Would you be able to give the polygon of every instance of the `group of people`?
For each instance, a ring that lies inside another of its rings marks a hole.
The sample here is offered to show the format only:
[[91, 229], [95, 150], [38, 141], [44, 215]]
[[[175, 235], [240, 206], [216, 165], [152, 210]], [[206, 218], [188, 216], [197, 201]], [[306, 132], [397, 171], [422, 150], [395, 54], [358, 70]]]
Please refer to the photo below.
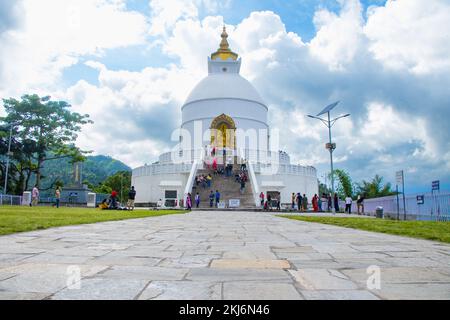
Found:
[[280, 211], [281, 209], [281, 200], [279, 195], [277, 198], [276, 196], [274, 200], [270, 194], [267, 194], [267, 198], [264, 193], [265, 192], [261, 192], [259, 196], [261, 205], [266, 211], [271, 211], [275, 203], [275, 206], [276, 210]]
[[[99, 208], [104, 210], [108, 209], [109, 210], [134, 210], [135, 206], [136, 191], [134, 186], [132, 186], [128, 194], [128, 199], [126, 207], [122, 207], [118, 201], [118, 193], [114, 189], [108, 199], [105, 199], [100, 203]], [[29, 204], [30, 207], [38, 206], [40, 196], [40, 192], [38, 187], [36, 184], [31, 191], [31, 200]], [[51, 207], [59, 208], [61, 203], [61, 195], [62, 191], [59, 186], [57, 186], [54, 193], [54, 202]]]
[[[336, 213], [340, 211], [339, 202], [339, 198], [337, 193], [335, 193], [333, 198], [330, 193], [329, 195], [323, 194], [320, 198], [316, 193], [311, 200], [311, 204], [313, 212], [320, 212], [327, 211], [331, 212], [333, 207]], [[300, 211], [305, 212], [309, 210], [309, 203], [306, 194], [296, 193], [292, 193], [291, 198], [291, 208]], [[261, 202], [261, 206], [266, 210], [272, 209], [273, 203], [271, 195], [269, 193], [266, 197], [262, 191], [259, 197]], [[358, 214], [364, 214], [364, 203], [365, 195], [359, 195], [357, 200], [357, 204]], [[349, 195], [345, 199], [345, 212], [351, 214], [353, 200]], [[276, 202], [276, 206], [279, 211], [280, 207], [280, 197], [274, 199]], [[328, 208], [323, 208], [325, 204]]]
[[118, 200], [118, 194], [114, 189], [108, 199], [103, 199], [103, 200], [98, 207], [102, 210], [127, 210], [132, 211], [135, 209], [135, 205], [136, 191], [134, 186], [132, 186], [128, 194], [128, 199], [126, 208], [125, 206], [124, 208]]
[[212, 183], [213, 178], [212, 178], [211, 174], [207, 174], [209, 175], [204, 175], [196, 176], [195, 179], [195, 185], [197, 188], [200, 184], [204, 189], [209, 188], [210, 188]]
[[[35, 185], [32, 190], [31, 195], [31, 200], [29, 204], [30, 207], [37, 206], [38, 206], [40, 197], [40, 193], [39, 189], [37, 185]], [[55, 201], [52, 205], [52, 207], [60, 208], [61, 190], [61, 189], [58, 185], [58, 187], [56, 187], [54, 196], [55, 200]]]
[[[357, 200], [357, 214], [359, 215], [364, 214], [364, 204], [365, 196], [364, 194], [362, 195], [358, 195]], [[353, 213], [352, 212], [352, 206], [353, 200], [351, 196], [347, 195], [347, 196], [345, 199], [345, 212], [349, 214]]]
[[[209, 200], [210, 208], [215, 207], [213, 206], [218, 207], [218, 205], [220, 201], [221, 195], [219, 191], [213, 192], [211, 189], [209, 196]], [[188, 193], [186, 200], [185, 206], [188, 211], [192, 210], [193, 204], [192, 194]], [[194, 198], [194, 200], [196, 208], [199, 208], [201, 200], [200, 198], [200, 194], [197, 192]]]
[[248, 175], [246, 169], [246, 168], [241, 166], [241, 168], [240, 172], [235, 175], [235, 181], [240, 184], [240, 193], [243, 194], [245, 190], [246, 184], [248, 181]]
[[[331, 194], [328, 195], [324, 194], [323, 197], [327, 199], [328, 209], [328, 211], [332, 211], [332, 208], [334, 208], [335, 212], [340, 212], [339, 202], [339, 198], [337, 193], [335, 193], [333, 197], [332, 198]], [[364, 204], [365, 196], [363, 193], [362, 195], [358, 195], [357, 200], [357, 211], [358, 215], [363, 214], [364, 214]], [[345, 199], [345, 212], [349, 214], [353, 213], [352, 212], [352, 208], [353, 200], [351, 196], [347, 195]]]
[[[297, 210], [302, 211], [307, 211], [308, 209], [308, 199], [306, 195], [306, 194], [301, 195], [301, 193], [292, 193], [291, 198], [291, 209], [295, 209], [297, 205]], [[315, 207], [316, 203], [318, 208], [318, 202], [317, 195], [314, 195], [312, 203], [313, 203], [313, 208], [315, 209], [319, 209]]]

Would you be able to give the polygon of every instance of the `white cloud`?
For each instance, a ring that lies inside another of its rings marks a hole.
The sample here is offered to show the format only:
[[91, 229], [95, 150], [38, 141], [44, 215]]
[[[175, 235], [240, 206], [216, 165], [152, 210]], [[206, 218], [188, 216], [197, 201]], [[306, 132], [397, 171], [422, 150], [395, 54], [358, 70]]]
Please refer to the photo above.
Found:
[[398, 146], [406, 142], [411, 142], [415, 140], [421, 141], [426, 144], [424, 151], [431, 157], [435, 157], [436, 151], [428, 136], [425, 120], [406, 113], [402, 114], [396, 112], [392, 106], [380, 104], [382, 103], [373, 102], [367, 106], [367, 116], [360, 130], [359, 134], [361, 145], [371, 151], [370, 153], [387, 152], [390, 148]]
[[362, 12], [362, 6], [358, 0], [341, 0], [342, 5], [342, 9], [339, 15], [324, 9], [317, 11], [314, 16], [314, 21], [315, 25], [318, 30], [316, 35], [310, 44], [310, 48], [312, 55], [327, 64], [333, 70], [340, 70], [353, 61], [361, 45], [362, 40], [362, 28], [363, 22], [361, 14]]
[[231, 0], [150, 0], [151, 22], [150, 34], [154, 36], [159, 36], [168, 37], [172, 32], [179, 21], [188, 20], [198, 20], [199, 16], [199, 10], [203, 9], [208, 13], [216, 13], [220, 10], [230, 7]]
[[124, 1], [114, 0], [69, 0], [65, 1], [53, 0], [24, 0], [22, 4], [25, 12], [24, 21], [19, 29], [10, 29], [0, 35], [0, 42], [2, 49], [0, 53], [0, 93], [6, 91], [18, 94], [27, 91], [41, 89], [56, 89], [62, 70], [77, 63], [80, 56], [101, 54], [103, 50], [140, 44], [144, 43], [147, 25], [145, 17], [138, 13], [125, 10]]
[[181, 19], [194, 19], [198, 17], [198, 11], [196, 5], [191, 1], [169, 0], [150, 0], [151, 17], [152, 15], [151, 23], [150, 34], [156, 36], [167, 36], [172, 30], [176, 23]]
[[415, 73], [450, 72], [450, 30], [449, 26], [450, 16], [450, 2], [445, 0], [431, 0], [427, 1], [419, 0], [388, 0], [385, 6], [372, 8], [369, 13], [367, 23], [364, 29], [364, 33], [371, 40], [370, 50], [378, 60], [382, 61], [386, 66], [396, 69], [406, 69]]
[[189, 92], [191, 85], [195, 80], [188, 74], [173, 65], [170, 69], [162, 68], [146, 68], [139, 72], [121, 71], [111, 71], [99, 62], [89, 61], [85, 63], [99, 71], [99, 86], [93, 85], [82, 80], [70, 88], [60, 97], [72, 102], [74, 111], [90, 114], [90, 118], [94, 121], [94, 125], [86, 126], [78, 138], [78, 145], [87, 150], [93, 150], [97, 153], [110, 155], [127, 163], [132, 166], [137, 166], [145, 162], [155, 161], [160, 153], [170, 147], [169, 141], [171, 132], [179, 125], [181, 113], [180, 109], [182, 102]]

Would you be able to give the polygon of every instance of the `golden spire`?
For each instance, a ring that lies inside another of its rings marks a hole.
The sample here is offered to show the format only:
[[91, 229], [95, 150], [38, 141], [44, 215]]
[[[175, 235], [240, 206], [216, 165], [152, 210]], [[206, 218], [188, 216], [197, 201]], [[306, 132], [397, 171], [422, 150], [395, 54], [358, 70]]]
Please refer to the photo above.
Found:
[[228, 40], [228, 35], [226, 31], [226, 27], [224, 25], [222, 35], [221, 33], [222, 40], [220, 44], [220, 48], [214, 53], [212, 54], [211, 58], [212, 60], [216, 60], [220, 58], [222, 60], [228, 60], [230, 57], [233, 61], [238, 59], [238, 54], [235, 53], [230, 50]]

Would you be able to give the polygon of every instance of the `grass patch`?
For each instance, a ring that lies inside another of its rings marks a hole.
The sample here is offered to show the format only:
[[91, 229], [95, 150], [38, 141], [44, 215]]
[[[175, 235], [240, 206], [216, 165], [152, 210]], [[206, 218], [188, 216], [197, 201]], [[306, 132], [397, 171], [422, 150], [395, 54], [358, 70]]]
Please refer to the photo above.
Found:
[[187, 213], [184, 211], [166, 210], [154, 211], [146, 210], [124, 211], [114, 211], [94, 209], [61, 207], [58, 209], [50, 207], [35, 207], [31, 208], [26, 206], [0, 206], [0, 235], [4, 235], [22, 232], [46, 229], [54, 227], [73, 225], [88, 224], [109, 221], [115, 221], [131, 219], [153, 217], [172, 214], [182, 214]]
[[350, 228], [389, 234], [404, 236], [450, 243], [450, 222], [413, 221], [401, 221], [376, 219], [354, 218], [324, 217], [317, 217], [295, 216], [283, 215], [282, 217], [295, 220], [332, 225]]

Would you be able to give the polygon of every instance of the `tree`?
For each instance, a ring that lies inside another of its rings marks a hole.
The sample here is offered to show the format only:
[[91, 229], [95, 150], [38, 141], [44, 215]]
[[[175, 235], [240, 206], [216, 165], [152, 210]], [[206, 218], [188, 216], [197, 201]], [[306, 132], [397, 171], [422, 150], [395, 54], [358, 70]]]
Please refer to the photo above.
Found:
[[8, 127], [14, 123], [14, 134], [15, 140], [20, 144], [28, 144], [30, 147], [29, 151], [31, 163], [32, 170], [36, 177], [36, 183], [39, 188], [41, 184], [43, 164], [48, 161], [65, 157], [71, 158], [73, 162], [84, 160], [84, 156], [87, 152], [81, 150], [72, 143], [77, 139], [77, 134], [81, 129], [82, 125], [93, 122], [88, 119], [90, 115], [83, 115], [69, 110], [70, 106], [66, 101], [51, 101], [49, 97], [40, 97], [37, 95], [23, 95], [20, 102], [13, 98], [7, 99], [3, 99], [4, 106], [7, 116], [0, 118], [0, 122]]
[[328, 195], [331, 194], [331, 190], [328, 187], [328, 186], [323, 183], [322, 184], [319, 180], [319, 196], [323, 195], [324, 194]]
[[349, 175], [346, 171], [339, 169], [337, 169], [333, 171], [336, 177], [337, 175], [338, 181], [338, 186], [336, 192], [337, 190], [338, 195], [340, 198], [344, 198], [348, 196], [353, 197], [353, 192], [352, 181]]
[[[8, 190], [5, 190], [5, 193], [11, 192], [14, 194], [21, 194], [27, 188], [32, 174], [35, 170], [35, 165], [32, 160], [32, 156], [35, 149], [35, 144], [31, 141], [27, 140], [19, 141], [15, 138], [17, 135], [17, 128], [13, 127], [11, 143], [11, 151], [8, 174]], [[0, 126], [0, 154], [7, 155], [10, 130], [10, 126]], [[6, 171], [6, 164], [7, 160], [6, 157], [1, 157], [2, 161], [0, 163], [1, 177], [2, 177], [1, 181], [4, 182]]]
[[102, 193], [109, 194], [114, 190], [118, 192], [119, 202], [126, 202], [131, 185], [131, 177], [132, 175], [130, 171], [120, 171], [109, 177], [104, 181], [94, 188], [94, 192], [98, 193]]
[[387, 182], [384, 186], [383, 183], [383, 177], [382, 177], [377, 174], [371, 181], [372, 182], [368, 182], [364, 180], [359, 184], [358, 185], [358, 193], [361, 194], [365, 194], [366, 198], [374, 198], [395, 195], [395, 194], [396, 193], [391, 190], [391, 184]]

